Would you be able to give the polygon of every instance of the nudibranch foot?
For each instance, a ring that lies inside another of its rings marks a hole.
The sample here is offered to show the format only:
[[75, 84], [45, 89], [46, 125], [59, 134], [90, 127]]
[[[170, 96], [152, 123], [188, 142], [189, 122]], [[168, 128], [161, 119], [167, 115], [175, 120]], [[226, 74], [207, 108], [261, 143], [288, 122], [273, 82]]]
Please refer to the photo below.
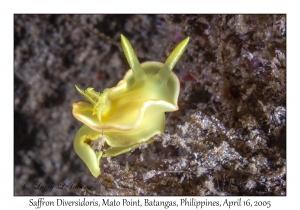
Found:
[[[103, 155], [102, 157], [106, 157], [111, 156], [111, 157], [116, 156], [120, 154], [121, 154], [132, 151], [134, 149], [140, 146], [140, 142], [139, 144], [136, 144], [129, 147], [116, 147], [106, 151]], [[154, 139], [152, 138], [144, 143], [149, 144], [150, 144], [154, 142]]]
[[101, 174], [100, 169], [100, 160], [102, 156], [103, 152], [101, 151], [95, 152], [92, 148], [87, 142], [87, 140], [92, 141], [93, 141], [99, 138], [99, 133], [94, 131], [88, 127], [84, 125], [83, 125], [76, 134], [73, 146], [74, 146], [74, 149], [77, 154], [84, 162], [87, 166], [94, 177], [98, 177]]

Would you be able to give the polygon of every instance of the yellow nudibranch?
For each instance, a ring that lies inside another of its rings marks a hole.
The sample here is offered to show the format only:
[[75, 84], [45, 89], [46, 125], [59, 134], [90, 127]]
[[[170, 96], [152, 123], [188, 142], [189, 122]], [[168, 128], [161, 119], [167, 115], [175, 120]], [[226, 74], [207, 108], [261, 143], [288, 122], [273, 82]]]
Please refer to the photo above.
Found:
[[[75, 152], [85, 163], [94, 177], [98, 177], [101, 174], [100, 169], [100, 161], [101, 157], [115, 156], [129, 151], [137, 147], [143, 142], [149, 143], [153, 142], [153, 136], [164, 131], [165, 123], [165, 112], [170, 112], [178, 110], [177, 102], [179, 94], [180, 84], [178, 78], [172, 71], [175, 65], [185, 50], [189, 41], [189, 37], [180, 42], [172, 52], [164, 64], [159, 62], [150, 61], [140, 64], [130, 43], [126, 37], [121, 34], [121, 44], [127, 60], [131, 69], [128, 70], [123, 79], [114, 87], [105, 89], [102, 93], [94, 91], [94, 88], [81, 89], [76, 86], [77, 91], [86, 98], [89, 103], [85, 102], [73, 103], [73, 116], [84, 124], [75, 135], [74, 146]], [[95, 145], [98, 141], [98, 148], [92, 148], [93, 142]]]

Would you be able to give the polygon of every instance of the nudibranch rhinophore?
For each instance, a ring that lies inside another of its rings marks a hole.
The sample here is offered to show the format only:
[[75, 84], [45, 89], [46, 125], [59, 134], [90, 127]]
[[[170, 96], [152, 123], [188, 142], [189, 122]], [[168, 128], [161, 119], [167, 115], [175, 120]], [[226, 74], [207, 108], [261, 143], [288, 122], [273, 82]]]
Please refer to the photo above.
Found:
[[[77, 91], [84, 96], [88, 102], [73, 103], [73, 116], [84, 124], [75, 135], [74, 146], [75, 151], [78, 155], [85, 163], [94, 177], [100, 176], [100, 161], [101, 157], [115, 156], [129, 151], [137, 147], [143, 142], [149, 143], [153, 142], [153, 136], [164, 131], [165, 123], [165, 112], [170, 112], [178, 110], [177, 102], [179, 94], [180, 86], [178, 77], [171, 71], [184, 52], [189, 42], [189, 37], [180, 42], [172, 52], [164, 64], [159, 62], [150, 61], [140, 64], [130, 43], [126, 37], [121, 34], [121, 44], [127, 60], [131, 69], [129, 69], [122, 80], [114, 87], [105, 89], [102, 93], [94, 91], [94, 88], [81, 89], [76, 86]], [[93, 142], [95, 145], [97, 141], [98, 148], [92, 148]]]

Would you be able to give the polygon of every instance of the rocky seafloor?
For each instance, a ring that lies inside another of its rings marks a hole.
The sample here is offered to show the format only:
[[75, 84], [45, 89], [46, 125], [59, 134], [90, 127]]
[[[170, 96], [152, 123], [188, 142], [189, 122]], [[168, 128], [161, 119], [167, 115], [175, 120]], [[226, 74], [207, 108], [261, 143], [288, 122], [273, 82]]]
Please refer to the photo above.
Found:
[[[286, 15], [111, 15], [29, 15], [15, 14], [14, 19], [14, 195], [202, 195], [286, 195]], [[165, 132], [154, 137], [155, 142], [148, 145], [143, 144], [133, 151], [116, 157], [102, 158], [101, 163], [102, 175], [97, 179], [92, 176], [83, 162], [74, 152], [73, 141], [76, 133], [82, 124], [72, 116], [72, 103], [84, 100], [75, 89], [75, 84], [83, 88], [92, 87], [99, 91], [115, 86], [123, 77], [129, 66], [120, 47], [120, 34], [124, 34], [130, 41], [141, 63], [150, 60], [164, 62], [177, 43], [186, 37], [190, 36], [190, 42], [187, 49], [173, 71], [178, 75], [181, 85], [178, 103], [179, 111], [166, 114], [166, 127]]]

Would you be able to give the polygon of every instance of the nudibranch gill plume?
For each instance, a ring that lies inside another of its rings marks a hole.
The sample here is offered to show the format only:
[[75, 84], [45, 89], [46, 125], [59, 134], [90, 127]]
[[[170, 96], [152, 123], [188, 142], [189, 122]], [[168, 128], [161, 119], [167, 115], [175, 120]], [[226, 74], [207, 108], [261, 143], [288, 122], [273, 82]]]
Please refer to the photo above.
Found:
[[[76, 86], [77, 91], [89, 102], [83, 102], [73, 103], [73, 116], [84, 124], [79, 130], [75, 136], [74, 145], [75, 152], [85, 163], [94, 177], [98, 177], [101, 174], [100, 169], [100, 160], [102, 157], [115, 156], [129, 151], [139, 146], [141, 142], [152, 143], [154, 135], [164, 132], [165, 124], [165, 112], [172, 112], [178, 110], [177, 102], [178, 100], [180, 85], [178, 78], [172, 71], [174, 67], [187, 47], [189, 41], [189, 37], [180, 42], [171, 53], [164, 64], [159, 62], [149, 61], [140, 64], [136, 55], [130, 43], [126, 37], [121, 34], [121, 45], [131, 69], [129, 69], [122, 80], [114, 87], [105, 89], [102, 93], [94, 91], [94, 89], [90, 87], [85, 90], [83, 90]], [[97, 145], [97, 147], [92, 147], [92, 145]]]

